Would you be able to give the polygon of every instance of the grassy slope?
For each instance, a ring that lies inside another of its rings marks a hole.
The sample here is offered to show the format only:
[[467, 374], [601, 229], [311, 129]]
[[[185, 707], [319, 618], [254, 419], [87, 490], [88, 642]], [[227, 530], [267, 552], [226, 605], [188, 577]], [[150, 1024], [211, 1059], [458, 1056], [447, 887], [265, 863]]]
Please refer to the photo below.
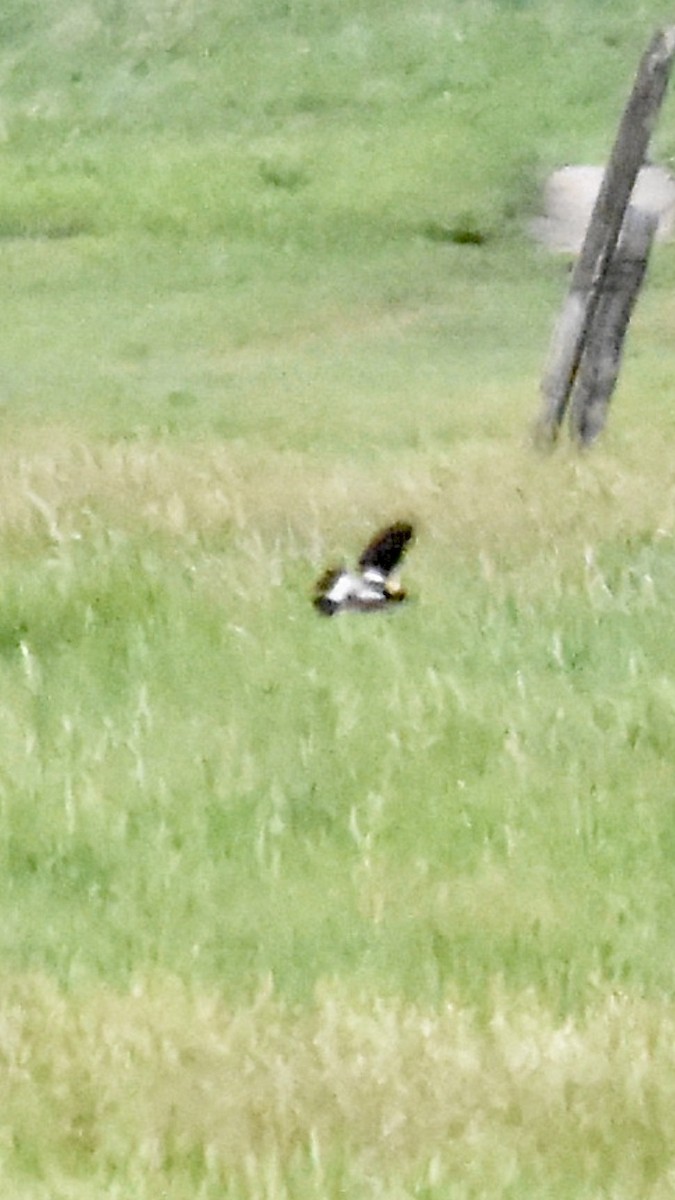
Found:
[[[515, 1195], [668, 1194], [672, 1081], [672, 597], [675, 481], [669, 450], [673, 252], [661, 249], [638, 312], [609, 438], [590, 458], [535, 459], [526, 444], [541, 359], [566, 270], [525, 243], [519, 226], [548, 165], [602, 156], [640, 50], [661, 9], [473, 5], [421, 9], [391, 2], [368, 10], [323, 4], [213, 6], [5, 6], [0, 272], [1, 503], [0, 942], [2, 948], [3, 1170], [16, 1195], [115, 1195], [235, 1195]], [[421, 533], [407, 569], [415, 601], [388, 621], [319, 622], [306, 601], [311, 579], [327, 558], [350, 551], [383, 516], [412, 513]], [[658, 143], [666, 158], [672, 141], [666, 112]], [[465, 232], [486, 236], [483, 245], [456, 244]]]

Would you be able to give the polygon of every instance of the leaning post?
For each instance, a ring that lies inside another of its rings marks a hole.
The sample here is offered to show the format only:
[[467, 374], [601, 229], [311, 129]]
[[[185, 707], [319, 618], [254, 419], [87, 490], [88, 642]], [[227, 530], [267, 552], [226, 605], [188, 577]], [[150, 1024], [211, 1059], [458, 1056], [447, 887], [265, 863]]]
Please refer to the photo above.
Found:
[[556, 440], [567, 406], [610, 263], [616, 247], [624, 217], [638, 173], [645, 160], [650, 138], [665, 94], [675, 53], [675, 25], [655, 33], [640, 63], [630, 96], [623, 113], [609, 161], [589, 223], [583, 245], [573, 271], [568, 293], [554, 330], [541, 388], [542, 404], [535, 430], [536, 441], [541, 445], [550, 445]]
[[631, 206], [627, 210], [620, 239], [606, 274], [603, 287], [573, 387], [570, 406], [570, 430], [572, 438], [583, 447], [591, 445], [603, 430], [611, 398], [619, 373], [624, 339], [643, 279], [658, 223], [658, 214]]

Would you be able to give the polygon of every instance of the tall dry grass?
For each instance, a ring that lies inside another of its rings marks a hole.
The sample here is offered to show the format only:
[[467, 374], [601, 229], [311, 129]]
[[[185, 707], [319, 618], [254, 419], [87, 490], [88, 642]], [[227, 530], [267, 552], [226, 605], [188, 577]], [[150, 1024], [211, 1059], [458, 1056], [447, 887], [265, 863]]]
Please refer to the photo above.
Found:
[[598, 989], [595, 999], [576, 1017], [557, 1021], [532, 992], [513, 999], [494, 983], [486, 1022], [450, 994], [434, 1008], [325, 983], [307, 1008], [294, 1009], [265, 987], [249, 1006], [230, 1007], [216, 992], [199, 990], [172, 977], [140, 977], [127, 992], [100, 986], [67, 993], [39, 974], [6, 980], [0, 989], [0, 1046], [4, 1155], [13, 1179], [23, 1151], [36, 1157], [43, 1180], [57, 1183], [62, 1172], [94, 1181], [90, 1194], [116, 1195], [115, 1185], [129, 1194], [190, 1196], [190, 1178], [199, 1196], [329, 1197], [340, 1194], [445, 1197], [536, 1195], [668, 1197], [673, 1189], [672, 1110], [675, 1088], [675, 1015], [671, 1004]]

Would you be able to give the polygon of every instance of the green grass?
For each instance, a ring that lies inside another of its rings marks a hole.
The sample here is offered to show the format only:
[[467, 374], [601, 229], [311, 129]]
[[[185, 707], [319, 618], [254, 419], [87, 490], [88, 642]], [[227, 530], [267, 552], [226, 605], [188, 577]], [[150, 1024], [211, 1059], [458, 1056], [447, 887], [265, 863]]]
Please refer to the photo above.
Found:
[[[672, 950], [672, 675], [669, 631], [675, 481], [666, 448], [624, 437], [621, 454], [536, 461], [526, 449], [484, 441], [446, 453], [384, 457], [350, 513], [361, 465], [336, 465], [327, 479], [312, 458], [207, 446], [52, 447], [22, 465], [25, 492], [5, 459], [2, 756], [2, 956], [8, 983], [6, 1038], [26, 1037], [28, 1064], [12, 1090], [13, 1167], [47, 1177], [56, 1169], [126, 1186], [204, 1188], [255, 1191], [262, 1171], [274, 1193], [333, 1194], [372, 1173], [445, 1195], [463, 1144], [479, 1143], [463, 1194], [536, 1192], [550, 1172], [576, 1195], [609, 1175], [620, 1195], [662, 1180], [668, 1139]], [[355, 547], [382, 502], [419, 514], [421, 535], [409, 565], [414, 601], [389, 620], [320, 622], [307, 602], [311, 577], [337, 546]], [[251, 1093], [245, 1067], [209, 1047], [244, 1024], [262, 1075]], [[316, 1038], [357, 1045], [316, 1063]], [[167, 1027], [160, 1038], [153, 1007], [133, 999], [150, 986]], [[508, 1042], [507, 1061], [494, 1060], [493, 1028]], [[470, 1070], [466, 1091], [446, 1090], [457, 1071]], [[128, 1086], [141, 1094], [133, 1120], [123, 1099]], [[663, 482], [659, 495], [644, 481], [648, 466]], [[266, 979], [276, 999], [257, 1000]], [[30, 1140], [47, 1121], [50, 1139]], [[555, 1124], [555, 1152], [543, 1146]], [[450, 1129], [460, 1146], [444, 1150]]]
[[[634, 321], [607, 435], [592, 454], [535, 455], [529, 437], [550, 328], [567, 284], [567, 264], [529, 245], [522, 231], [546, 171], [564, 161], [602, 160], [639, 56], [665, 7], [488, 2], [433, 6], [273, 3], [215, 5], [6, 4], [0, 17], [3, 74], [0, 217], [0, 1178], [7, 1197], [329, 1198], [662, 1197], [672, 1194], [673, 996], [673, 793], [675, 476], [672, 464], [673, 248], [659, 245]], [[382, 520], [412, 518], [419, 533], [405, 570], [411, 601], [384, 618], [319, 620], [310, 603], [312, 580], [331, 560], [354, 555]], [[667, 162], [673, 146], [669, 103], [656, 135], [656, 155]]]

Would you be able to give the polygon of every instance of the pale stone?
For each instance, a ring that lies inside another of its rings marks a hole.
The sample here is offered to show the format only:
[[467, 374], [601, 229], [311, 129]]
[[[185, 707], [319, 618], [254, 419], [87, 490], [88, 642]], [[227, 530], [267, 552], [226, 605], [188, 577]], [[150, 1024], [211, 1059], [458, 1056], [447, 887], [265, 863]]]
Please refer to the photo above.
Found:
[[[586, 165], [574, 166], [570, 165], [557, 170], [549, 177], [544, 190], [544, 215], [530, 222], [529, 231], [534, 238], [555, 252], [579, 252], [604, 173], [604, 167]], [[640, 170], [630, 203], [657, 214], [659, 221], [656, 237], [662, 241], [671, 240], [675, 230], [675, 178], [665, 168], [651, 165]]]

